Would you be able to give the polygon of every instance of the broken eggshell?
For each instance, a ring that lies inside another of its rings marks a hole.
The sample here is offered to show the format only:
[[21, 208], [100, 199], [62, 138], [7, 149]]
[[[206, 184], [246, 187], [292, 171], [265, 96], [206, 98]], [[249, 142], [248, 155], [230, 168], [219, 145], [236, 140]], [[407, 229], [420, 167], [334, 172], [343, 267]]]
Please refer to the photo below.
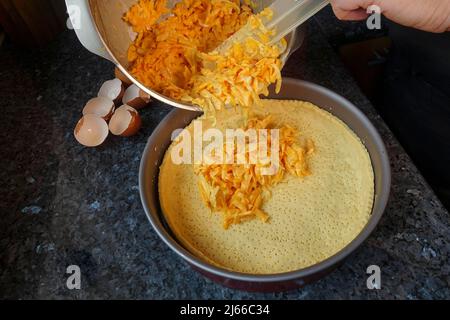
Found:
[[106, 139], [109, 133], [108, 125], [104, 119], [98, 115], [94, 114], [86, 114], [80, 119], [75, 128], [74, 133], [76, 140], [81, 144], [88, 147], [95, 147], [101, 145]]
[[113, 114], [115, 109], [115, 105], [113, 101], [111, 99], [101, 96], [89, 100], [83, 110], [83, 115], [91, 114], [95, 114], [101, 117], [105, 120], [108, 121], [111, 117]]
[[115, 111], [109, 123], [109, 129], [111, 133], [117, 136], [129, 137], [134, 135], [138, 132], [142, 125], [141, 117], [140, 116], [136, 109], [128, 105], [123, 105]]
[[101, 87], [98, 93], [98, 97], [105, 97], [109, 99], [110, 99], [116, 103], [120, 102], [124, 94], [125, 89], [123, 84], [121, 80], [116, 78], [117, 79], [110, 80], [105, 82]]
[[123, 96], [122, 100], [123, 104], [129, 105], [130, 106], [138, 110], [143, 108], [147, 106], [150, 102], [151, 100], [150, 95], [141, 90], [139, 87], [133, 84], [129, 87], [126, 90]]

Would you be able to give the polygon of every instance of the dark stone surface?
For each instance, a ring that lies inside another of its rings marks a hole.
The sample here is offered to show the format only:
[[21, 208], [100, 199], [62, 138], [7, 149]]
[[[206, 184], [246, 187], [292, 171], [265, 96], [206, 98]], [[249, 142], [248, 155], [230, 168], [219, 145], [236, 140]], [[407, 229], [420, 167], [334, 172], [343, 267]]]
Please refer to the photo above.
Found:
[[[75, 141], [72, 132], [84, 103], [96, 93], [102, 82], [112, 77], [113, 66], [83, 49], [72, 32], [67, 32], [44, 51], [26, 52], [6, 43], [0, 49], [0, 125], [1, 166], [0, 175], [0, 298], [55, 298], [59, 299], [102, 298], [206, 298], [237, 299], [247, 298], [324, 299], [370, 299], [387, 298], [410, 299], [450, 298], [450, 229], [449, 216], [406, 154], [338, 60], [317, 21], [309, 24], [309, 34], [303, 48], [293, 56], [285, 70], [286, 75], [309, 80], [324, 85], [351, 100], [371, 119], [384, 138], [392, 161], [393, 175], [392, 195], [386, 212], [379, 226], [369, 240], [338, 269], [326, 278], [297, 291], [272, 294], [254, 294], [226, 289], [202, 277], [168, 249], [151, 228], [140, 203], [138, 189], [138, 166], [146, 141], [159, 121], [170, 111], [169, 107], [154, 102], [151, 108], [142, 112], [144, 127], [138, 136], [128, 139], [110, 137], [102, 147], [94, 149], [83, 148]], [[66, 288], [66, 267], [70, 265], [80, 265], [82, 274], [82, 290], [72, 292]], [[366, 288], [366, 268], [373, 264], [380, 265], [382, 272], [382, 290], [371, 291]]]
[[370, 30], [368, 29], [366, 20], [358, 21], [339, 21], [333, 13], [331, 6], [327, 6], [314, 17], [318, 23], [319, 28], [328, 41], [335, 47], [348, 43], [356, 42], [384, 36], [387, 34], [388, 29], [387, 20], [382, 15], [381, 20], [381, 30]]

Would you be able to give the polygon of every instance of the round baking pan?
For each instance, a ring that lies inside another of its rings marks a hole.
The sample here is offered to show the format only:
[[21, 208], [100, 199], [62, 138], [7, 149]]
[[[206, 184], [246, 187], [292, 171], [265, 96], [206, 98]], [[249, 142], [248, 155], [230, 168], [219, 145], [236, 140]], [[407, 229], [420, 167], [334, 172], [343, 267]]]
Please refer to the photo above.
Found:
[[390, 164], [386, 149], [380, 136], [375, 128], [363, 113], [349, 101], [328, 89], [312, 83], [293, 79], [285, 78], [280, 94], [270, 96], [270, 98], [308, 101], [328, 111], [346, 123], [360, 138], [368, 150], [373, 166], [375, 181], [375, 194], [373, 207], [370, 219], [365, 227], [355, 239], [339, 252], [325, 260], [309, 267], [286, 273], [261, 275], [257, 274], [247, 274], [235, 272], [214, 266], [198, 258], [183, 247], [176, 239], [165, 221], [160, 208], [158, 192], [158, 183], [159, 169], [166, 151], [171, 143], [171, 136], [174, 130], [184, 128], [202, 113], [177, 109], [168, 114], [155, 130], [149, 140], [142, 157], [139, 178], [141, 199], [145, 211], [152, 226], [159, 236], [170, 248], [202, 274], [226, 286], [247, 291], [283, 291], [297, 288], [322, 277], [337, 267], [368, 238], [377, 225], [385, 209], [389, 196], [391, 179]]

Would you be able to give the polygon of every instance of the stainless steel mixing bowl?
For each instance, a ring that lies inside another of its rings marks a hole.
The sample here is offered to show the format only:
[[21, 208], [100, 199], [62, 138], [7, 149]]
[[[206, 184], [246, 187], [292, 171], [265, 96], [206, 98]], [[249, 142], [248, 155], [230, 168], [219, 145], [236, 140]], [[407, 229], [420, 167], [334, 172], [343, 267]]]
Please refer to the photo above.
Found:
[[[66, 0], [66, 2], [73, 26], [80, 41], [88, 50], [111, 61], [135, 84], [154, 98], [172, 106], [188, 110], [198, 111], [198, 107], [178, 101], [174, 100], [151, 89], [143, 85], [128, 72], [129, 63], [127, 59], [127, 52], [130, 45], [136, 35], [131, 29], [127, 23], [122, 20], [123, 16], [128, 10], [138, 0]], [[286, 51], [281, 58], [285, 62], [294, 51], [300, 47], [303, 42], [305, 34], [304, 28], [299, 28], [286, 37], [288, 44]], [[256, 5], [256, 12], [260, 11], [271, 4], [275, 0], [252, 0]], [[180, 0], [169, 0], [167, 5], [172, 6]]]
[[385, 209], [389, 197], [391, 177], [390, 165], [386, 149], [377, 131], [364, 114], [348, 100], [325, 88], [308, 82], [285, 78], [280, 94], [270, 96], [277, 99], [291, 99], [308, 101], [323, 108], [342, 120], [358, 135], [365, 145], [370, 155], [375, 176], [375, 194], [374, 203], [370, 219], [366, 226], [356, 238], [344, 248], [333, 256], [321, 262], [306, 268], [284, 274], [262, 275], [237, 273], [214, 266], [198, 258], [183, 247], [176, 239], [165, 221], [160, 209], [158, 191], [158, 182], [159, 168], [165, 153], [171, 142], [171, 135], [174, 130], [185, 127], [201, 113], [187, 111], [179, 109], [171, 112], [160, 124], [155, 130], [149, 140], [142, 157], [140, 171], [140, 193], [143, 206], [150, 222], [156, 232], [168, 246], [197, 270], [206, 276], [227, 286], [250, 291], [278, 291], [296, 288], [323, 276], [332, 270], [365, 241], [376, 227]]

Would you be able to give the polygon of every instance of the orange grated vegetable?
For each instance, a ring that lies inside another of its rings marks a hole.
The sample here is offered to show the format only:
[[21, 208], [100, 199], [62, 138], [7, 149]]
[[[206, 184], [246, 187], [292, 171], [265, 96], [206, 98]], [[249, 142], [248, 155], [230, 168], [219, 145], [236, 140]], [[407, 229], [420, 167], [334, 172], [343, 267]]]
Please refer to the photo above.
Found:
[[[171, 98], [198, 105], [206, 111], [220, 109], [226, 105], [246, 107], [259, 102], [259, 96], [268, 94], [268, 85], [277, 82], [277, 90], [281, 85], [281, 62], [279, 58], [286, 46], [285, 40], [276, 45], [269, 45], [271, 33], [263, 27], [261, 18], [271, 18], [271, 12], [267, 9], [257, 15], [253, 15], [249, 5], [241, 4], [239, 0], [182, 0], [170, 10], [166, 8], [166, 0], [141, 0], [126, 13], [124, 18], [138, 34], [128, 51], [128, 59], [131, 63], [130, 72], [142, 83], [148, 87]], [[215, 52], [211, 52], [232, 35], [244, 26], [251, 29], [253, 36], [231, 47], [223, 56]], [[159, 19], [164, 15], [170, 13], [167, 19]]]
[[[308, 159], [315, 151], [314, 142], [305, 138], [301, 144], [297, 143], [298, 131], [292, 127], [285, 125], [279, 129], [279, 165], [276, 172], [272, 175], [262, 175], [262, 169], [267, 168], [268, 164], [259, 162], [252, 164], [228, 164], [196, 165], [195, 172], [199, 177], [198, 187], [203, 201], [212, 212], [222, 213], [223, 217], [223, 225], [226, 230], [232, 225], [255, 219], [259, 219], [264, 222], [268, 222], [270, 216], [261, 209], [264, 201], [268, 199], [271, 187], [282, 181], [286, 173], [299, 177], [304, 177], [310, 174]], [[246, 129], [267, 129], [268, 154], [270, 158], [271, 138], [271, 131], [274, 127], [271, 115], [263, 119], [249, 118]], [[245, 157], [250, 158], [250, 148], [246, 148]], [[236, 143], [234, 151], [236, 157], [238, 148]], [[262, 139], [259, 135], [258, 140]], [[227, 150], [225, 145], [224, 150]]]

